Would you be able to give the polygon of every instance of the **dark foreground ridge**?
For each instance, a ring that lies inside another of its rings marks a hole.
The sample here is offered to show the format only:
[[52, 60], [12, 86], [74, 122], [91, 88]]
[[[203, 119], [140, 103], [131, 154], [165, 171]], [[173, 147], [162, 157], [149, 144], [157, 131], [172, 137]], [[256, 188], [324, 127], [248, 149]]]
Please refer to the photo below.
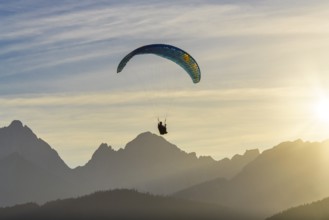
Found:
[[247, 218], [233, 211], [220, 206], [166, 197], [140, 193], [133, 190], [116, 190], [110, 191], [99, 192], [89, 195], [77, 198], [60, 200], [49, 202], [41, 206], [33, 203], [28, 203], [23, 205], [19, 205], [9, 208], [0, 208], [0, 219], [13, 220], [33, 219], [34, 220], [75, 220], [98, 219], [132, 220], [136, 219], [151, 220], [185, 219], [192, 220], [198, 219], [203, 220], [224, 219], [228, 220], [233, 219], [247, 219]]
[[287, 210], [281, 213], [275, 215], [267, 219], [268, 220], [328, 220], [329, 218], [329, 198], [326, 198], [326, 199], [308, 204], [303, 205], [293, 208]]

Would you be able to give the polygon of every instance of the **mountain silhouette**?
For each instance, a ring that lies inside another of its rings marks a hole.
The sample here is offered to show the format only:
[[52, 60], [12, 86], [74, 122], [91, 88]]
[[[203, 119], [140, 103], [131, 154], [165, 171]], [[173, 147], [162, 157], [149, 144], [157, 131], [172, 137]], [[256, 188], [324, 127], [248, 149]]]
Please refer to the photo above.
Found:
[[[104, 143], [100, 145], [86, 164], [71, 170], [53, 149], [44, 141], [36, 136], [31, 129], [16, 120], [11, 123], [8, 127], [0, 128], [0, 207], [9, 206], [28, 202], [43, 203], [50, 200], [76, 197], [100, 190], [119, 189], [133, 189], [159, 195], [172, 195], [180, 201], [186, 199], [209, 204], [218, 207], [226, 207], [232, 210], [237, 210], [252, 219], [263, 219], [288, 208], [312, 201], [321, 199], [329, 195], [329, 189], [326, 185], [329, 181], [329, 174], [327, 170], [329, 163], [329, 141], [319, 142], [304, 142], [300, 140], [282, 143], [260, 154], [258, 150], [247, 150], [244, 155], [236, 155], [230, 159], [226, 158], [218, 161], [206, 156], [197, 157], [195, 153], [186, 153], [160, 136], [147, 132], [142, 133], [126, 145], [123, 149], [115, 150], [110, 146]], [[29, 211], [31, 207], [40, 210], [45, 208], [30, 204], [26, 206], [19, 206], [22, 210]]]
[[266, 219], [267, 220], [311, 220], [309, 219], [316, 220], [325, 220], [329, 219], [329, 198], [327, 198], [320, 201], [317, 201], [310, 204], [305, 204], [297, 207], [291, 208], [278, 214]]
[[71, 170], [59, 156], [57, 152], [44, 141], [35, 135], [32, 130], [16, 119], [8, 127], [0, 128], [0, 206], [8, 206], [28, 202], [43, 203], [50, 200], [61, 198], [67, 198], [102, 190], [121, 188], [137, 189], [144, 192], [150, 192], [156, 194], [171, 194], [176, 191], [219, 177], [230, 178], [235, 175], [247, 164], [259, 155], [258, 150], [251, 150], [242, 155], [236, 156], [231, 159], [225, 159], [218, 161], [206, 156], [197, 157], [195, 153], [186, 153], [160, 136], [147, 132], [138, 135], [135, 139], [128, 143], [124, 149], [114, 150], [105, 143], [100, 145], [86, 165]]
[[72, 199], [59, 200], [47, 203], [41, 206], [31, 203], [24, 204], [9, 208], [0, 208], [0, 219], [10, 219], [21, 220], [30, 219], [39, 220], [43, 219], [54, 220], [71, 220], [80, 219], [78, 220], [94, 219], [101, 220], [101, 219], [130, 220], [136, 219], [152, 220], [156, 219], [161, 220], [174, 219], [203, 220], [224, 219], [228, 220], [232, 219], [236, 220], [240, 219], [247, 220], [246, 216], [238, 212], [216, 205], [189, 201], [167, 197], [139, 193], [131, 190], [114, 190], [94, 193], [90, 195]]
[[37, 137], [27, 126], [23, 126], [22, 122], [15, 120], [9, 126], [0, 129], [0, 202], [0, 206], [5, 206], [28, 202], [32, 201], [45, 202], [51, 199], [66, 197], [76, 195], [70, 191], [74, 186], [69, 177], [71, 170], [63, 161], [59, 156], [55, 150], [50, 147], [47, 143]]
[[113, 150], [110, 146], [103, 144], [96, 150], [91, 159], [85, 166], [75, 169], [75, 174], [78, 179], [85, 184], [87, 188], [91, 189], [128, 188], [133, 188], [141, 191], [159, 194], [169, 194], [185, 188], [202, 182], [220, 177], [228, 178], [233, 176], [237, 173], [247, 164], [256, 158], [259, 154], [258, 150], [248, 151], [244, 156], [236, 156], [231, 160], [227, 159], [220, 161], [216, 161], [210, 157], [197, 157], [195, 153], [187, 153], [181, 150], [176, 146], [168, 142], [164, 138], [149, 132], [146, 132], [139, 135], [133, 140], [127, 144], [125, 148], [117, 151]]
[[8, 156], [13, 153], [17, 153], [27, 160], [48, 171], [53, 172], [60, 176], [65, 175], [70, 171], [69, 167], [65, 163], [60, 157], [57, 152], [53, 149], [44, 141], [36, 136], [29, 127], [25, 126], [18, 120], [14, 120], [8, 127], [0, 128], [0, 160]]
[[226, 181], [222, 179], [215, 180], [194, 186], [179, 192], [175, 196], [182, 198], [186, 198], [198, 201], [209, 202], [219, 204], [224, 204], [230, 207], [251, 212], [252, 214], [261, 218], [267, 217], [287, 208], [311, 201], [317, 200], [329, 195], [329, 189], [327, 185], [329, 178], [329, 174], [327, 170], [329, 163], [329, 153], [328, 155], [329, 142], [305, 142], [299, 140], [292, 142], [285, 142], [271, 149], [265, 151], [254, 160], [244, 167], [242, 171], [230, 180]]

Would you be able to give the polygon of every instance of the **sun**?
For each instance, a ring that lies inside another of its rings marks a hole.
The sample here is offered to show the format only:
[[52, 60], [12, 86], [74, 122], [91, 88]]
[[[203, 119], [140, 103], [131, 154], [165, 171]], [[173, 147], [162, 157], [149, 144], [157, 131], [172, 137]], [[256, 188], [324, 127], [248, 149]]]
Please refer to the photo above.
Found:
[[322, 122], [326, 122], [329, 123], [329, 99], [325, 98], [322, 98], [316, 102], [314, 108], [314, 112], [317, 119], [318, 120]]

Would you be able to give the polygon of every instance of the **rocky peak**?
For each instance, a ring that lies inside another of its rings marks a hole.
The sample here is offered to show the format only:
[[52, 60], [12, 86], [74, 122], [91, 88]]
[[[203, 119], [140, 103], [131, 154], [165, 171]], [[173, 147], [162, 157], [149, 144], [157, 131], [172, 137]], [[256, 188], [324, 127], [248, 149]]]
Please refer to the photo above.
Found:
[[8, 137], [9, 136], [14, 137], [15, 135], [16, 139], [26, 140], [26, 138], [37, 138], [36, 136], [31, 129], [18, 120], [15, 120], [11, 122], [11, 123], [8, 127], [0, 128], [0, 138]]
[[8, 156], [15, 153], [20, 153], [21, 157], [47, 170], [57, 170], [60, 174], [63, 170], [67, 171], [69, 169], [59, 156], [57, 152], [53, 149], [44, 141], [36, 136], [30, 128], [26, 126], [24, 126], [22, 122], [18, 120], [15, 120], [7, 127], [0, 128], [0, 159]]
[[110, 146], [105, 143], [102, 143], [94, 153], [92, 157], [92, 160], [96, 159], [96, 160], [108, 157], [108, 156], [114, 152], [116, 151]]
[[152, 153], [152, 152], [157, 154], [163, 152], [174, 151], [181, 152], [181, 150], [176, 146], [172, 144], [159, 135], [154, 134], [150, 132], [146, 132], [139, 134], [137, 137], [127, 144], [124, 150], [127, 152], [127, 151], [131, 151], [136, 152], [134, 151], [142, 152], [146, 151]]
[[23, 125], [21, 121], [17, 120], [13, 120], [9, 126], [9, 128], [23, 128]]

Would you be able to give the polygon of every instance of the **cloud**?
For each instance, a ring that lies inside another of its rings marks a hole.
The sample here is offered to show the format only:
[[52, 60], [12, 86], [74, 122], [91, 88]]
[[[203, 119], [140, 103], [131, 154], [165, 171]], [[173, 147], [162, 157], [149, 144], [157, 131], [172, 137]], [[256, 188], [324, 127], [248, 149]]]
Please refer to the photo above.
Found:
[[[108, 4], [100, 5], [86, 0], [83, 7], [74, 2], [64, 11], [64, 4], [54, 8], [43, 6], [40, 10], [21, 14], [17, 14], [1, 21], [2, 31], [0, 35], [2, 39], [7, 39], [13, 43], [2, 43], [4, 49], [0, 51], [0, 61], [2, 65], [2, 76], [20, 75], [24, 73], [41, 72], [37, 75], [45, 74], [56, 68], [61, 68], [61, 72], [68, 72], [72, 69], [66, 66], [72, 63], [84, 69], [86, 59], [91, 61], [100, 56], [116, 57], [107, 67], [114, 69], [117, 61], [124, 53], [137, 46], [151, 42], [160, 41], [177, 44], [190, 49], [202, 62], [203, 66], [212, 66], [206, 62], [212, 57], [222, 68], [227, 68], [230, 64], [222, 63], [220, 59], [223, 54], [227, 56], [231, 55], [235, 62], [243, 62], [241, 54], [254, 53], [260, 53], [262, 48], [272, 51], [277, 51], [278, 42], [273, 44], [273, 37], [284, 38], [291, 48], [292, 39], [287, 41], [287, 35], [298, 39], [302, 35], [326, 35], [327, 25], [324, 21], [327, 15], [317, 6], [306, 9], [299, 7], [294, 9], [278, 8], [274, 12], [272, 7], [261, 5], [254, 8], [236, 1], [235, 4], [200, 4], [196, 1], [192, 4], [174, 4], [154, 2], [154, 4]], [[304, 36], [296, 46], [304, 45], [305, 39]], [[207, 74], [216, 74], [213, 66]], [[99, 64], [93, 66], [96, 71]], [[256, 42], [251, 41], [251, 35]], [[283, 43], [282, 48], [288, 48]], [[244, 63], [240, 67], [245, 68]], [[92, 70], [90, 74], [96, 74]], [[270, 35], [272, 42], [268, 39]], [[196, 8], [194, 4], [198, 4]]]

